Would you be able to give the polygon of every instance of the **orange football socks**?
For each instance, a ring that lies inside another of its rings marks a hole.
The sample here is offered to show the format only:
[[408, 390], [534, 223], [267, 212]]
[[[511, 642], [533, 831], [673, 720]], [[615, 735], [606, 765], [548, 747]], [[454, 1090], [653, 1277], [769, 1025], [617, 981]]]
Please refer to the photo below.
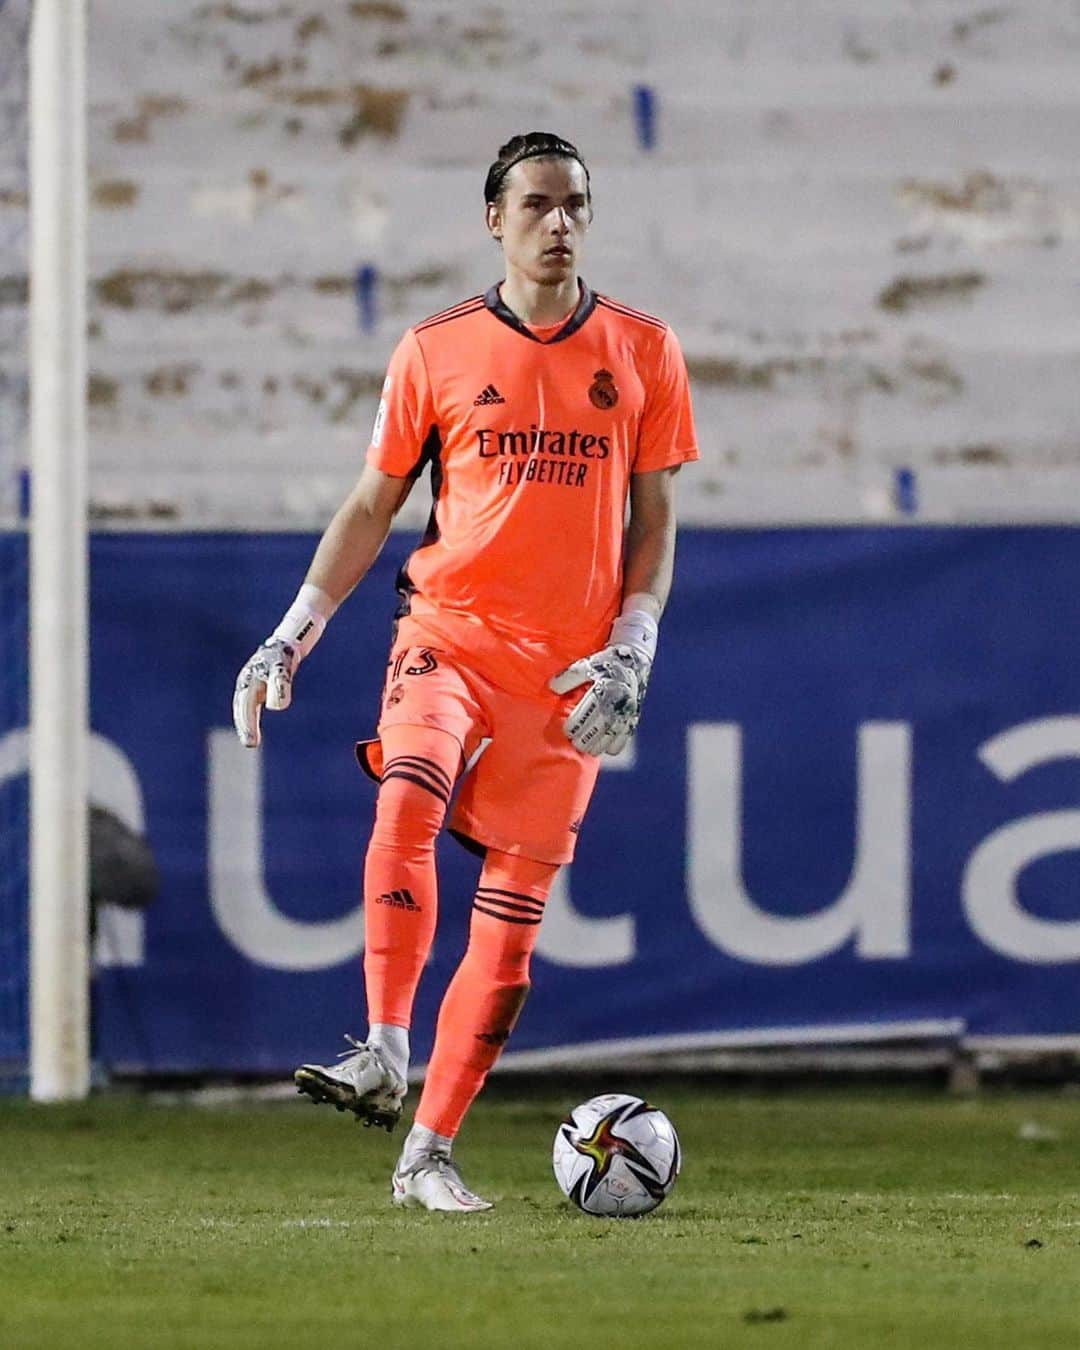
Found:
[[387, 727], [381, 735], [383, 768], [377, 800], [375, 823], [365, 862], [365, 946], [364, 967], [369, 1023], [409, 1027], [416, 988], [431, 947], [437, 921], [438, 895], [435, 862], [435, 841], [441, 827], [455, 779], [461, 766], [461, 749], [455, 737], [437, 728], [406, 725]]
[[439, 1014], [435, 1043], [416, 1114], [416, 1123], [441, 1136], [453, 1138], [510, 1035], [529, 990], [529, 965], [548, 893], [559, 867], [488, 849], [474, 901], [467, 950], [447, 990]]

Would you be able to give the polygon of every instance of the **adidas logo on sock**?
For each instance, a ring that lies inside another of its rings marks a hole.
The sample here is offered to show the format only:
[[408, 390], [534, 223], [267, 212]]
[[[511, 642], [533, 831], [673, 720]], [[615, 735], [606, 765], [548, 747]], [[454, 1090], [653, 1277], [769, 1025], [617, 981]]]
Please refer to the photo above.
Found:
[[506, 401], [493, 384], [489, 384], [474, 401], [474, 406], [486, 406], [498, 404], [504, 404]]
[[382, 904], [412, 912], [421, 912], [421, 907], [415, 901], [409, 890], [403, 889], [385, 893], [376, 897], [376, 904]]

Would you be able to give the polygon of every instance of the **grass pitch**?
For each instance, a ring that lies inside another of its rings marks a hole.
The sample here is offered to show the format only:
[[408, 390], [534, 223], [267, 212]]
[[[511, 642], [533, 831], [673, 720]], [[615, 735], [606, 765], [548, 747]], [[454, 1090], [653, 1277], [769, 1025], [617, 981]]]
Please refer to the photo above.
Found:
[[561, 1199], [550, 1173], [550, 1142], [564, 1110], [594, 1092], [635, 1085], [600, 1082], [521, 1096], [512, 1083], [491, 1088], [471, 1116], [458, 1150], [466, 1180], [498, 1204], [492, 1213], [461, 1217], [393, 1210], [387, 1183], [398, 1140], [356, 1128], [348, 1118], [300, 1103], [222, 1108], [160, 1106], [134, 1097], [108, 1097], [61, 1109], [0, 1100], [0, 1346], [14, 1350], [75, 1344], [82, 1350], [128, 1347], [372, 1347], [381, 1350], [466, 1347], [709, 1347], [979, 1348], [1080, 1347], [1080, 1100], [1058, 1093], [989, 1094], [964, 1102], [922, 1089], [751, 1092], [722, 1086], [649, 1085], [648, 1096], [672, 1115], [684, 1145], [684, 1173], [671, 1199], [641, 1221], [603, 1221], [577, 1214]]

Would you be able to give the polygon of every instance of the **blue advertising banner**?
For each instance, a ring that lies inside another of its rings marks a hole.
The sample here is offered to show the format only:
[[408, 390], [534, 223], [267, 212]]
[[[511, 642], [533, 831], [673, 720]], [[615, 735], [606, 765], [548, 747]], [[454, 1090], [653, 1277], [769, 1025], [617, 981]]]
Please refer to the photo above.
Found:
[[28, 983], [27, 972], [28, 916], [27, 912], [29, 801], [26, 773], [28, 705], [28, 561], [25, 534], [0, 532], [0, 1092], [10, 1071], [20, 1072], [28, 1056]]
[[[683, 530], [675, 586], [640, 732], [630, 754], [605, 766], [573, 866], [560, 876], [540, 938], [531, 995], [508, 1053], [539, 1063], [556, 1047], [688, 1047], [759, 1039], [850, 1038], [953, 1025], [969, 1038], [1080, 1037], [1080, 600], [1080, 531], [1066, 528]], [[394, 606], [393, 577], [412, 541], [396, 535], [298, 676], [292, 709], [265, 717], [262, 751], [243, 751], [230, 728], [230, 698], [236, 671], [296, 590], [316, 541], [307, 535], [127, 535], [96, 536], [92, 554], [94, 796], [149, 835], [162, 875], [162, 895], [145, 916], [105, 911], [99, 935], [97, 1054], [124, 1070], [282, 1072], [303, 1059], [331, 1057], [343, 1032], [363, 1033], [361, 873], [374, 790], [355, 765], [352, 742], [373, 728]], [[441, 847], [441, 919], [434, 955], [421, 986], [413, 1034], [417, 1057], [426, 1057], [438, 1002], [463, 947], [477, 862], [448, 840]]]

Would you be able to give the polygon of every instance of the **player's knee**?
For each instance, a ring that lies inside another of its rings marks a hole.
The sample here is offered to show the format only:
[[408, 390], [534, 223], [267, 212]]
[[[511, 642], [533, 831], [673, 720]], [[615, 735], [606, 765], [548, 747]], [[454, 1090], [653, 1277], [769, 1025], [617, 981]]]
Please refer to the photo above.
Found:
[[435, 791], [425, 782], [412, 780], [420, 776], [399, 774], [382, 780], [377, 797], [375, 821], [372, 837], [372, 845], [399, 850], [428, 852], [434, 849], [435, 840], [442, 826], [446, 810], [446, 797]]
[[508, 988], [518, 988], [524, 991], [522, 995], [522, 1001], [531, 987], [530, 977], [531, 949], [523, 952], [512, 952], [505, 955], [495, 968], [493, 972], [499, 983]]

